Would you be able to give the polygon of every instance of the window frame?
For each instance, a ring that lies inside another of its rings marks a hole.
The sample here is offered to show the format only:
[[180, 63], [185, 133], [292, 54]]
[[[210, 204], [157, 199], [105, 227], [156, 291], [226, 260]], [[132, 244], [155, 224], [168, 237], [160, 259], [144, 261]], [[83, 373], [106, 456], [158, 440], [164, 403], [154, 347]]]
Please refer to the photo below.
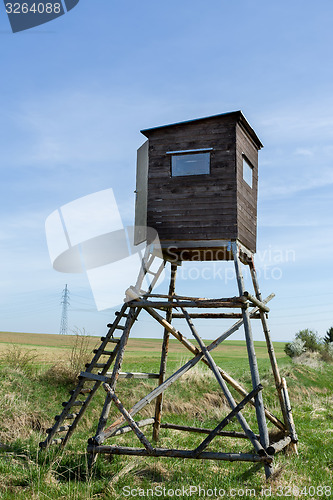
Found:
[[[184, 177], [188, 177], [204, 175], [211, 175], [211, 152], [214, 148], [202, 148], [200, 149], [182, 150], [172, 151], [168, 151], [166, 154], [171, 156], [170, 163], [170, 178]], [[196, 172], [176, 174], [174, 173], [175, 165], [173, 164], [173, 160], [178, 157], [194, 156], [196, 155], [208, 155], [208, 171], [197, 173]]]
[[[252, 163], [244, 153], [242, 153], [242, 178], [243, 180], [250, 189], [253, 189], [254, 179], [254, 167]], [[244, 165], [245, 164], [247, 168], [246, 169], [247, 172], [251, 172], [251, 184], [249, 183], [247, 178], [245, 174]]]

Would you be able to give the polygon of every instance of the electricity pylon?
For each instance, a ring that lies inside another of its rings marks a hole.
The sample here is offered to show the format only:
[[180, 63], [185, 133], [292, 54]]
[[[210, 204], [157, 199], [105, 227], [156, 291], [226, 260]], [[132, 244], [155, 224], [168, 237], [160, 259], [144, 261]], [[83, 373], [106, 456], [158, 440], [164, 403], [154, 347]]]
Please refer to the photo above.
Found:
[[62, 293], [62, 302], [61, 300], [62, 307], [62, 311], [60, 327], [60, 334], [67, 334], [68, 326], [68, 316], [69, 296], [69, 292], [67, 284], [66, 284], [64, 289]]

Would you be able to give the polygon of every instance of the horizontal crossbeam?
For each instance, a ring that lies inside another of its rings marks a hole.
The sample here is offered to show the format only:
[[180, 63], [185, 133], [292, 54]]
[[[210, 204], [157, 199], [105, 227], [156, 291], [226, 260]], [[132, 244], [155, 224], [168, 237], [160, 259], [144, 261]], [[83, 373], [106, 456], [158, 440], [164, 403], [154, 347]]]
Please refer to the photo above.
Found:
[[228, 461], [232, 462], [237, 461], [255, 462], [266, 463], [271, 463], [273, 459], [269, 456], [265, 456], [263, 457], [255, 454], [243, 453], [230, 453], [208, 452], [203, 452], [198, 456], [194, 456], [194, 452], [191, 450], [183, 450], [173, 449], [155, 448], [151, 454], [145, 448], [141, 449], [128, 447], [112, 446], [98, 446], [88, 445], [87, 450], [88, 453], [96, 454], [125, 455], [159, 457], [174, 457], [194, 459], [204, 459]]

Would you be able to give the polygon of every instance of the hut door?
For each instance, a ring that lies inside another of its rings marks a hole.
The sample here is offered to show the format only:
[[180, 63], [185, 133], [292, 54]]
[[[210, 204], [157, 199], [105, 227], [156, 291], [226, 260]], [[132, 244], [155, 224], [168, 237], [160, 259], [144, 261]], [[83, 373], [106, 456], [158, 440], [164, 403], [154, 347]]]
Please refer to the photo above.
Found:
[[135, 223], [134, 244], [137, 245], [146, 240], [147, 228], [147, 201], [148, 179], [148, 145], [149, 141], [147, 140], [137, 151], [137, 161], [136, 184], [136, 193], [135, 216]]

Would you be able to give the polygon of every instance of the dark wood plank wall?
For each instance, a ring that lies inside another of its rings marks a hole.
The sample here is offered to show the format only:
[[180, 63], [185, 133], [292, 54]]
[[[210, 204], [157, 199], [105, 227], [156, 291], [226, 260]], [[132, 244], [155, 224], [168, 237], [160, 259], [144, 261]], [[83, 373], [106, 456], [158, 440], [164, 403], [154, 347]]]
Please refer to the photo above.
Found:
[[[214, 118], [203, 121], [149, 131], [149, 164], [147, 225], [157, 230], [161, 240], [190, 240], [233, 239], [237, 238], [237, 209], [235, 160], [236, 148], [236, 135], [235, 120], [228, 118], [223, 120]], [[165, 153], [169, 151], [188, 150], [202, 148], [214, 148], [211, 152], [211, 175], [171, 177], [171, 156]]]
[[[239, 241], [245, 245], [251, 252], [255, 253], [256, 249], [257, 208], [258, 172], [258, 149], [251, 138], [239, 122], [236, 128], [237, 141], [236, 145], [237, 171], [237, 217], [238, 237]], [[253, 167], [253, 179], [252, 188], [243, 180], [243, 155], [244, 154]]]

